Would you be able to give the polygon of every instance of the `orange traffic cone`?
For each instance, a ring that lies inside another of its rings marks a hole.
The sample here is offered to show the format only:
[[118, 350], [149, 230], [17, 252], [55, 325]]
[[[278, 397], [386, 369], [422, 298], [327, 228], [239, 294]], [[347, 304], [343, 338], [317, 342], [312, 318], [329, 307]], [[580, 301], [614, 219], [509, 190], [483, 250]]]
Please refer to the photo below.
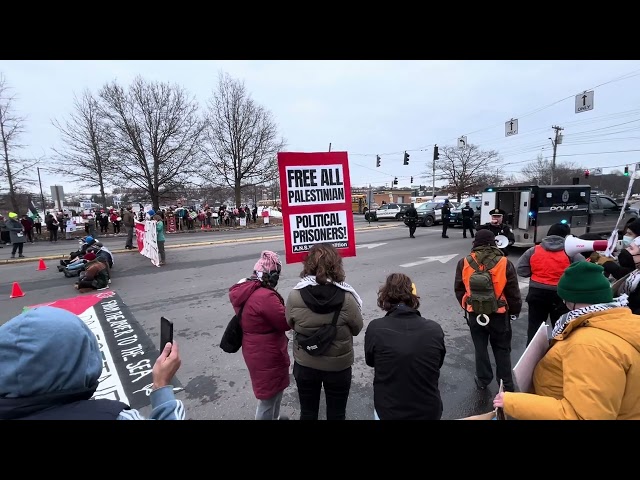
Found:
[[40, 259], [39, 261], [39, 265], [37, 270], [40, 271], [48, 269], [43, 260], [44, 259]]
[[13, 283], [12, 291], [10, 297], [11, 298], [15, 298], [21, 297], [25, 296], [19, 285], [17, 281]]

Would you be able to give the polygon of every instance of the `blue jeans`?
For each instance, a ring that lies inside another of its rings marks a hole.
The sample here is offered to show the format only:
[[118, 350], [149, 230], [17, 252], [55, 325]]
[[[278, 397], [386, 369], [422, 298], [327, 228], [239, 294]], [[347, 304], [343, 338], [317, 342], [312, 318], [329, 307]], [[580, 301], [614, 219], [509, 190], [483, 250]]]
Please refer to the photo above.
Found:
[[255, 420], [278, 420], [280, 415], [280, 407], [283, 394], [283, 390], [269, 399], [263, 400], [259, 400], [256, 411]]

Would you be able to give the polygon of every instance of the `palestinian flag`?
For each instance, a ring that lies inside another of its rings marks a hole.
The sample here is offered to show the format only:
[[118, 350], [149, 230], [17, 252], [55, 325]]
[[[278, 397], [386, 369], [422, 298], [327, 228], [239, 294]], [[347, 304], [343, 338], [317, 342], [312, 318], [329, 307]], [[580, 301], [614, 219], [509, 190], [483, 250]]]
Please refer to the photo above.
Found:
[[42, 221], [44, 219], [44, 215], [40, 215], [38, 212], [36, 207], [31, 197], [30, 195], [28, 198], [28, 208], [29, 214], [28, 212], [29, 217], [33, 220], [37, 217], [40, 217]]

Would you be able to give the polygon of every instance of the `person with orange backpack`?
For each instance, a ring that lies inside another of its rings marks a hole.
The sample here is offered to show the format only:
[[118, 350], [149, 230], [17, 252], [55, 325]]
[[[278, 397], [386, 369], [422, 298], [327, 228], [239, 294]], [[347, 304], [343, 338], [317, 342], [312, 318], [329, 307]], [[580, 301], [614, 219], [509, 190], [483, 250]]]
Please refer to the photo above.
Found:
[[522, 302], [516, 270], [513, 264], [496, 245], [495, 235], [488, 229], [483, 229], [476, 232], [471, 253], [459, 261], [456, 270], [454, 289], [458, 301], [464, 310], [474, 346], [476, 370], [475, 383], [480, 390], [485, 390], [494, 378], [488, 351], [488, 344], [490, 340], [496, 363], [496, 378], [498, 382], [503, 381], [505, 391], [514, 391], [511, 362], [511, 340], [512, 336], [511, 321], [518, 317], [521, 310]]

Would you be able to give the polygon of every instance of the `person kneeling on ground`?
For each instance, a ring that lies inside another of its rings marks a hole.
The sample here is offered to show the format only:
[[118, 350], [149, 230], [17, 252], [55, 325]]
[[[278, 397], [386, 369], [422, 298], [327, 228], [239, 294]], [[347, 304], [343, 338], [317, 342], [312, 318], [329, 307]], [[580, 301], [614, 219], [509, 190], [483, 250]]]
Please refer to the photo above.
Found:
[[[48, 306], [28, 310], [0, 326], [0, 420], [22, 419], [37, 420], [146, 420], [138, 411], [119, 401], [108, 399], [92, 399], [98, 387], [98, 382], [103, 370], [103, 359], [96, 336], [80, 318], [67, 310]], [[152, 373], [153, 387], [150, 396], [151, 407], [150, 420], [185, 420], [184, 404], [175, 398], [171, 381], [181, 365], [178, 345], [167, 343], [154, 365]]]
[[85, 264], [85, 271], [81, 272], [79, 281], [75, 283], [75, 288], [79, 290], [86, 289], [91, 289], [100, 290], [108, 287], [109, 281], [109, 274], [107, 265], [97, 258]]

